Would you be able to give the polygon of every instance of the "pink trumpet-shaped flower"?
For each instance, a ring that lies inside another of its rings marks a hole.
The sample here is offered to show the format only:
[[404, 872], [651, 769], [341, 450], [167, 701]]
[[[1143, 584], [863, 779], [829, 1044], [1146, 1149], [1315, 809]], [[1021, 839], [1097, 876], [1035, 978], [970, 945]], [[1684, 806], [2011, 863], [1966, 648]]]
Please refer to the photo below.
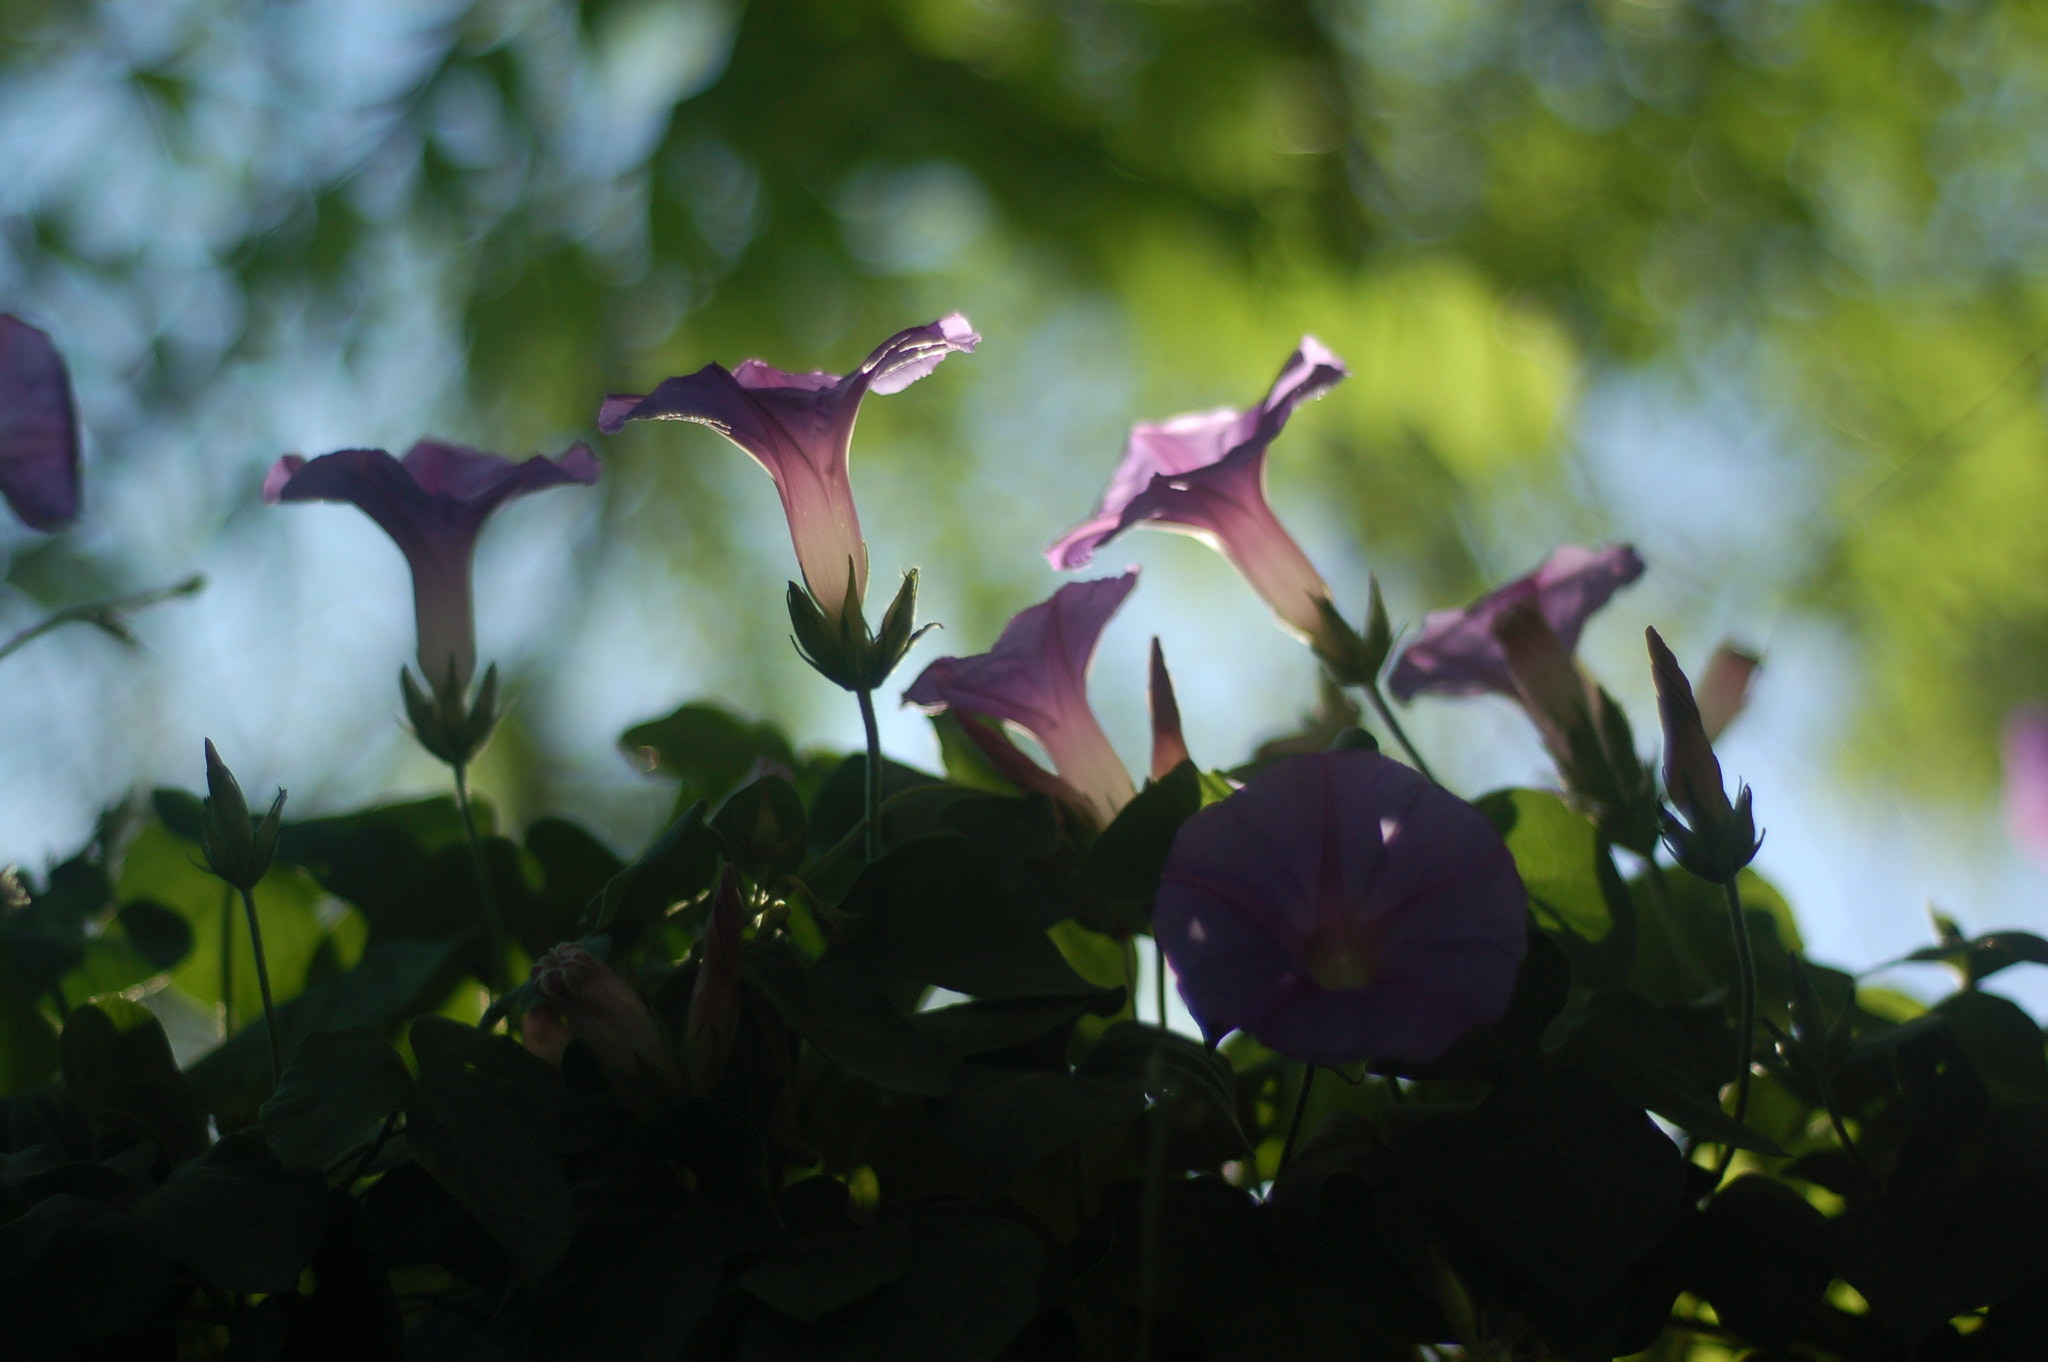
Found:
[[1646, 566], [1630, 545], [1615, 545], [1595, 550], [1569, 545], [1558, 548], [1533, 572], [1506, 584], [1464, 609], [1430, 613], [1416, 639], [1403, 652], [1388, 678], [1391, 692], [1404, 701], [1423, 693], [1452, 696], [1490, 692], [1521, 698], [1495, 627], [1521, 602], [1532, 601], [1568, 652], [1574, 648], [1587, 619], [1620, 588], [1640, 578]]
[[453, 682], [455, 697], [465, 695], [476, 663], [471, 574], [475, 546], [485, 520], [503, 503], [523, 494], [566, 483], [594, 484], [602, 472], [597, 458], [579, 443], [554, 460], [538, 456], [517, 463], [499, 456], [432, 440], [421, 440], [400, 460], [381, 450], [344, 450], [308, 461], [296, 455], [283, 456], [267, 475], [262, 493], [266, 502], [323, 500], [353, 503], [389, 534], [408, 559], [414, 582], [419, 665], [429, 686], [440, 694]]
[[[1023, 788], [1040, 790], [1086, 812], [1102, 827], [1135, 795], [1134, 784], [1086, 702], [1086, 673], [1103, 627], [1137, 583], [1134, 570], [1117, 577], [1074, 582], [1061, 587], [1051, 598], [1014, 616], [990, 652], [966, 658], [944, 657], [930, 664], [904, 693], [904, 701], [932, 712], [948, 708], [960, 712], [964, 726], [1004, 775]], [[1052, 761], [1057, 775], [1043, 771], [1001, 736], [974, 722], [977, 717], [1013, 725], [1037, 741]]]
[[2007, 718], [2003, 738], [2003, 814], [2006, 828], [2014, 843], [2033, 860], [2048, 868], [2048, 707], [2031, 703], [2015, 708]]
[[0, 314], [0, 492], [16, 516], [31, 528], [48, 532], [64, 529], [77, 517], [79, 502], [79, 437], [71, 388], [64, 362], [45, 333], [10, 315]]
[[788, 373], [751, 358], [731, 372], [713, 363], [690, 375], [666, 379], [650, 395], [608, 395], [599, 415], [599, 430], [614, 434], [628, 421], [658, 419], [691, 421], [712, 427], [752, 456], [773, 478], [786, 514], [801, 573], [813, 598], [834, 622], [845, 613], [850, 569], [856, 606], [864, 597], [869, 567], [851, 490], [848, 464], [851, 436], [863, 395], [896, 393], [934, 370], [949, 353], [972, 351], [980, 339], [963, 315], [954, 313], [927, 325], [904, 330], [886, 340], [857, 369], [843, 377], [822, 372]]
[[1364, 1060], [1430, 1061], [1470, 1030], [1504, 1014], [1526, 946], [1526, 892], [1506, 846], [1484, 815], [1411, 769], [1375, 753], [1354, 750], [1293, 756], [1260, 770], [1239, 790], [1184, 822], [1166, 861], [1152, 920], [1191, 1012], [1211, 1040], [1241, 1029], [1281, 1055], [1316, 1064], [1341, 1065]]
[[1163, 423], [1136, 425], [1096, 514], [1055, 542], [1046, 552], [1054, 567], [1064, 570], [1087, 566], [1097, 548], [1136, 524], [1147, 523], [1192, 534], [1223, 552], [1287, 627], [1308, 640], [1320, 640], [1326, 630], [1321, 604], [1331, 594], [1322, 578], [1273, 513], [1265, 493], [1265, 454], [1297, 406], [1326, 392], [1348, 374], [1341, 361], [1311, 336], [1305, 336], [1261, 404], [1245, 411], [1226, 409], [1178, 416]]

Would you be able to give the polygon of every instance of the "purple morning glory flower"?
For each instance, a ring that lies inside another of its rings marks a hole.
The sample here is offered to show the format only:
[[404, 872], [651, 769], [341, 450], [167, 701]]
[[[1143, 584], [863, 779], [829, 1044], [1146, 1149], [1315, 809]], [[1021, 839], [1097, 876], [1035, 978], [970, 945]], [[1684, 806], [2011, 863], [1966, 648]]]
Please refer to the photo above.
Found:
[[602, 472], [597, 458], [579, 442], [554, 461], [539, 455], [520, 462], [439, 441], [421, 440], [400, 460], [381, 450], [343, 450], [310, 460], [287, 454], [270, 470], [263, 487], [264, 501], [337, 501], [355, 504], [389, 534], [407, 558], [414, 579], [419, 666], [436, 695], [465, 696], [476, 662], [471, 573], [475, 545], [486, 518], [503, 503], [523, 494], [566, 483], [594, 484]]
[[788, 373], [751, 358], [731, 372], [713, 363], [690, 375], [666, 379], [649, 396], [615, 395], [606, 397], [599, 416], [599, 430], [615, 434], [628, 420], [687, 420], [712, 427], [751, 455], [773, 478], [784, 507], [801, 572], [812, 596], [834, 622], [845, 612], [850, 567], [856, 606], [864, 597], [869, 567], [850, 486], [848, 463], [851, 437], [861, 399], [867, 393], [894, 394], [929, 373], [951, 352], [971, 352], [980, 340], [963, 315], [954, 313], [927, 325], [904, 330], [886, 340], [856, 370], [842, 377], [822, 372]]
[[1287, 627], [1313, 642], [1326, 632], [1321, 605], [1330, 595], [1327, 585], [1271, 510], [1264, 487], [1266, 452], [1298, 404], [1320, 396], [1348, 374], [1341, 361], [1311, 336], [1305, 336], [1261, 404], [1248, 410], [1225, 409], [1179, 416], [1163, 423], [1136, 425], [1096, 514], [1055, 542], [1046, 552], [1055, 569], [1086, 567], [1098, 547], [1135, 525], [1147, 523], [1192, 534], [1223, 552]]
[[2032, 704], [2015, 708], [2007, 718], [2003, 738], [2003, 815], [2007, 830], [2016, 845], [2034, 860], [2048, 866], [2048, 707]]
[[1497, 623], [1519, 603], [1532, 600], [1568, 652], [1574, 648], [1587, 619], [1619, 589], [1641, 577], [1646, 565], [1630, 545], [1615, 545], [1593, 550], [1568, 544], [1556, 550], [1533, 572], [1506, 584], [1466, 608], [1428, 614], [1419, 635], [1403, 652], [1388, 678], [1392, 694], [1405, 701], [1419, 694], [1455, 696], [1492, 692], [1520, 699], [1504, 648], [1495, 633]]
[[64, 363], [46, 333], [10, 315], [0, 314], [0, 491], [17, 517], [33, 529], [52, 532], [65, 528], [77, 517], [79, 502], [79, 437], [72, 393]]
[[1507, 1006], [1526, 945], [1526, 892], [1505, 844], [1484, 815], [1413, 770], [1377, 753], [1353, 750], [1292, 756], [1265, 767], [1236, 792], [1184, 822], [1166, 861], [1152, 920], [1190, 1010], [1211, 1040], [1241, 1029], [1279, 1054], [1317, 1065], [1342, 1065], [1364, 1060], [1431, 1061], [1471, 1028], [1497, 1021]]
[[[932, 662], [904, 693], [904, 701], [930, 711], [958, 710], [966, 728], [1006, 777], [1023, 788], [1041, 790], [1087, 813], [1102, 827], [1136, 794], [1132, 781], [1087, 703], [1086, 674], [1103, 627], [1137, 583], [1134, 569], [1120, 576], [1068, 583], [1047, 600], [1014, 616], [990, 652], [972, 657], [945, 657]], [[977, 718], [1011, 724], [1037, 741], [1054, 764], [1057, 775], [1043, 771], [1000, 735], [973, 721]]]

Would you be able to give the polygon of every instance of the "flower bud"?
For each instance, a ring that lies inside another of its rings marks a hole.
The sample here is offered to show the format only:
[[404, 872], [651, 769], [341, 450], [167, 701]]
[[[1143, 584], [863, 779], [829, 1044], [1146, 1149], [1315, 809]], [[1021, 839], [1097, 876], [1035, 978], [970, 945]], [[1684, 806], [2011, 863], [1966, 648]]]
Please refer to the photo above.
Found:
[[1374, 686], [1392, 646], [1392, 631], [1378, 583], [1375, 575], [1370, 580], [1370, 601], [1364, 634], [1357, 633], [1346, 621], [1328, 596], [1317, 597], [1318, 627], [1311, 638], [1312, 647], [1331, 674], [1343, 686]]
[[1749, 689], [1755, 673], [1762, 663], [1759, 657], [1724, 642], [1716, 650], [1696, 691], [1703, 726], [1709, 740], [1716, 740], [1746, 705]]
[[211, 872], [239, 889], [249, 890], [264, 877], [272, 861], [281, 828], [281, 816], [287, 793], [280, 788], [273, 804], [259, 824], [253, 820], [240, 786], [210, 740], [204, 742], [209, 794], [202, 804], [202, 849]]
[[1702, 878], [1724, 883], [1750, 862], [1761, 844], [1755, 833], [1750, 790], [1744, 785], [1732, 806], [1723, 787], [1723, 778], [1689, 681], [1654, 628], [1645, 630], [1665, 740], [1663, 776], [1667, 795], [1680, 817], [1664, 816], [1664, 839], [1681, 865]]
[[1150, 775], [1153, 780], [1162, 779], [1191, 758], [1183, 737], [1179, 710], [1159, 639], [1156, 635], [1152, 641], [1148, 694], [1148, 700], [1152, 723], [1153, 743]]
[[613, 1087], [621, 1096], [654, 1098], [667, 1088], [674, 1071], [666, 1042], [648, 1005], [625, 980], [581, 944], [572, 942], [559, 945], [533, 964], [531, 978], [541, 999], [567, 1026], [572, 1036], [588, 1047]]

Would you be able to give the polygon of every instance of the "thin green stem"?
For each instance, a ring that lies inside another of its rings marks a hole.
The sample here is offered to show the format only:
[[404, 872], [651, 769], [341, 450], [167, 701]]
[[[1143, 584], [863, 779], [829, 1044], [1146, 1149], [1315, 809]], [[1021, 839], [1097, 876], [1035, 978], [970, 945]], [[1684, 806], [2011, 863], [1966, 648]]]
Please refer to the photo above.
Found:
[[[1728, 908], [1738, 970], [1739, 999], [1741, 1015], [1739, 1041], [1740, 1068], [1738, 1072], [1734, 1118], [1740, 1124], [1745, 1118], [1750, 1086], [1755, 1025], [1756, 983], [1754, 962], [1745, 917], [1735, 880], [1733, 876], [1722, 882]], [[1721, 1170], [1724, 1174], [1733, 1152], [1731, 1148], [1724, 1150]]]
[[455, 796], [478, 885], [487, 934], [487, 956], [482, 979], [493, 998], [504, 989], [506, 964], [505, 935], [502, 919], [474, 815], [468, 786], [466, 765], [453, 765]]
[[881, 778], [881, 755], [879, 733], [871, 688], [863, 687], [856, 691], [863, 723], [866, 743], [864, 811], [866, 816], [864, 847], [867, 861], [872, 862], [878, 858], [878, 833]]
[[69, 623], [89, 623], [131, 645], [136, 641], [127, 633], [123, 617], [128, 613], [177, 597], [195, 594], [205, 586], [205, 577], [196, 574], [172, 585], [62, 608], [0, 643], [0, 659], [4, 659], [41, 636]]
[[1294, 1152], [1307, 1107], [1314, 1078], [1319, 1067], [1311, 1063], [1305, 1069], [1278, 1166], [1276, 1176], [1285, 1170]]
[[1155, 991], [1159, 1025], [1163, 1029], [1168, 1026], [1167, 964], [1163, 946], [1155, 935]]
[[264, 1013], [267, 1036], [272, 1062], [273, 1088], [280, 1080], [284, 1065], [281, 1036], [276, 1019], [265, 951], [262, 942], [260, 927], [252, 889], [242, 888], [240, 893], [251, 935], [253, 952]]
[[1880, 1186], [1856, 1145], [1849, 1135], [1835, 1099], [1831, 1083], [1823, 1079], [1819, 1085], [1821, 1097], [1833, 1131], [1840, 1145], [1862, 1176], [1868, 1188], [1874, 1191]]
[[231, 1036], [235, 1029], [233, 950], [233, 915], [235, 895], [235, 887], [224, 883], [221, 905], [220, 988], [223, 1010], [223, 1036]]
[[1434, 784], [1441, 784], [1417, 750], [1382, 695], [1376, 682], [1368, 682], [1365, 688], [1372, 706], [1387, 726], [1389, 731], [1415, 768]]

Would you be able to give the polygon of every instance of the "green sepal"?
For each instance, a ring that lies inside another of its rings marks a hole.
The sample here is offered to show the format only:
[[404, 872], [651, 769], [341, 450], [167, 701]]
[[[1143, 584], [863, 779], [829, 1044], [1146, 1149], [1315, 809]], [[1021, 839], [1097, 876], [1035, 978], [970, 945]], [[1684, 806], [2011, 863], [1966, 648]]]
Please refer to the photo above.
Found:
[[467, 766], [488, 742], [502, 716], [498, 694], [498, 681], [495, 664], [487, 667], [474, 704], [465, 706], [455, 681], [452, 663], [448, 680], [429, 697], [407, 668], [401, 668], [401, 690], [407, 716], [418, 742], [431, 754], [452, 766]]

